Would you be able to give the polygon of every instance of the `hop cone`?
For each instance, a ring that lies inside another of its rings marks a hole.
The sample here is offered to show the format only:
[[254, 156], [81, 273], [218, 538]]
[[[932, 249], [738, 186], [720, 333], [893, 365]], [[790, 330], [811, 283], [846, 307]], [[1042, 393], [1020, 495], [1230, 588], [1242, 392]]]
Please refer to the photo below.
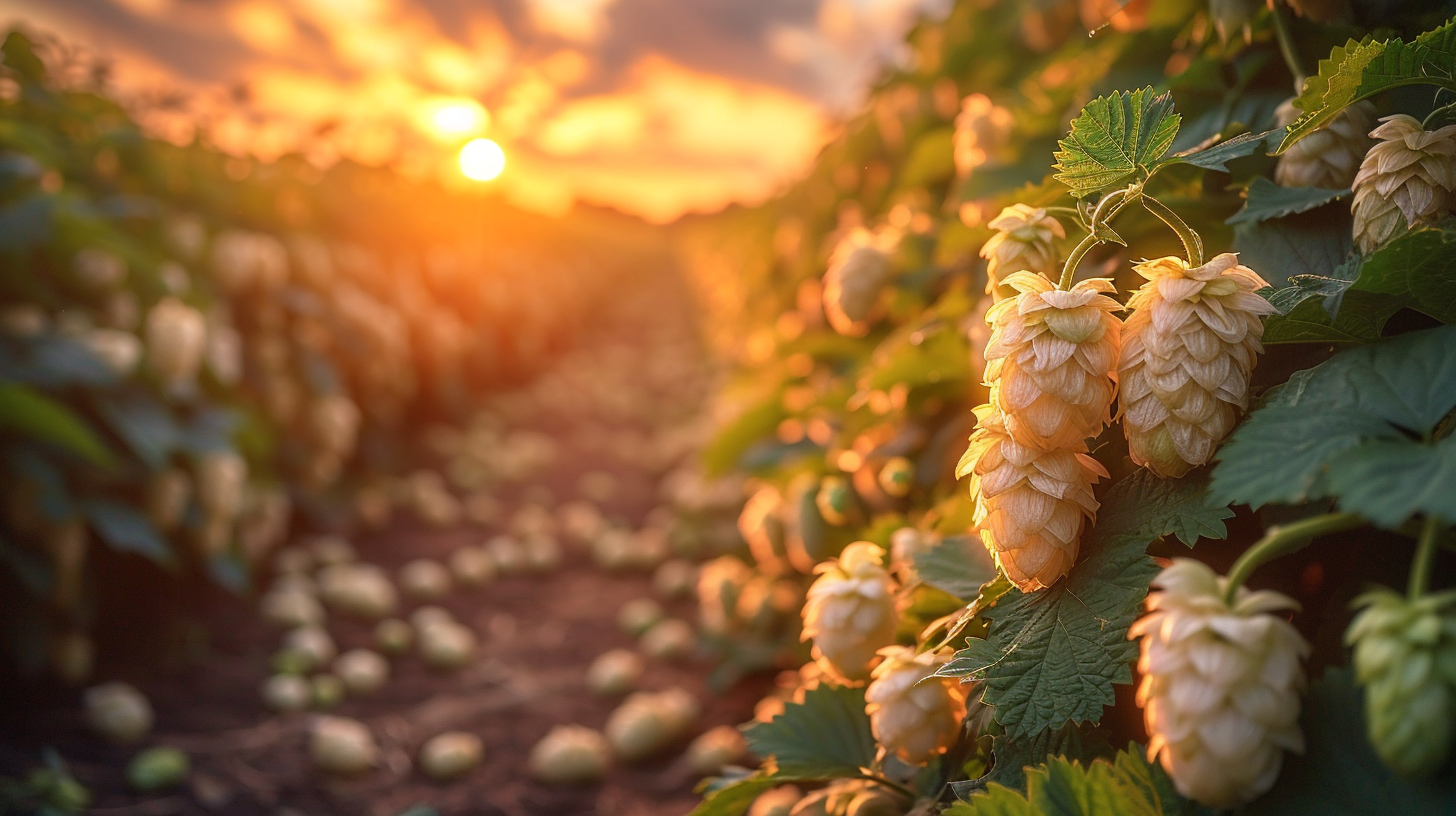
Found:
[[[1280, 186], [1337, 189], [1349, 187], [1353, 182], [1362, 160], [1373, 142], [1369, 134], [1374, 122], [1375, 108], [1370, 101], [1362, 101], [1349, 106], [1325, 128], [1303, 138], [1281, 156], [1275, 169], [1275, 180]], [[1293, 100], [1286, 100], [1278, 109], [1276, 117], [1280, 125], [1286, 126], [1295, 120], [1301, 112], [1293, 106]]]
[[1298, 608], [1292, 599], [1272, 591], [1251, 591], [1241, 587], [1233, 607], [1224, 602], [1227, 579], [1216, 576], [1208, 566], [1190, 559], [1176, 559], [1152, 583], [1161, 590], [1148, 595], [1148, 614], [1134, 623], [1128, 637], [1141, 639], [1138, 668], [1143, 677], [1135, 698], [1144, 711], [1150, 762], [1157, 756], [1181, 794], [1214, 808], [1226, 809], [1251, 801], [1270, 789], [1280, 772], [1284, 750], [1303, 752], [1304, 740], [1297, 722], [1304, 679], [1300, 661], [1309, 648], [1292, 624], [1272, 613]]
[[926, 681], [946, 659], [931, 652], [917, 655], [912, 648], [897, 646], [882, 650], [885, 660], [874, 669], [865, 697], [873, 734], [878, 742], [906, 763], [923, 766], [949, 749], [956, 740], [966, 713], [965, 695], [957, 680], [946, 678]]
[[823, 305], [831, 326], [839, 333], [849, 336], [862, 336], [868, 332], [869, 324], [874, 317], [880, 296], [890, 276], [890, 259], [882, 240], [864, 230], [854, 230], [838, 244], [831, 256], [828, 269], [824, 276]]
[[861, 681], [869, 677], [870, 665], [879, 649], [893, 644], [898, 618], [895, 609], [892, 580], [883, 565], [883, 551], [872, 543], [858, 542], [847, 546], [838, 560], [824, 563], [815, 568], [820, 577], [808, 589], [808, 598], [803, 610], [803, 639], [812, 639], [818, 656], [836, 675], [847, 681]]
[[980, 537], [1008, 579], [1026, 593], [1047, 587], [1068, 572], [1074, 562], [1084, 521], [1093, 518], [1098, 507], [1092, 488], [1097, 478], [1109, 475], [1101, 465], [1086, 454], [1085, 442], [1047, 451], [1022, 444], [1009, 433], [1003, 416], [993, 405], [976, 407], [978, 425], [957, 470], [957, 476], [972, 475], [970, 489], [975, 502], [974, 521]]
[[1358, 680], [1366, 687], [1366, 716], [1368, 733], [1379, 756], [1392, 770], [1413, 779], [1429, 776], [1447, 760], [1456, 722], [1456, 590], [1411, 600], [1387, 589], [1379, 589], [1361, 596], [1355, 603], [1362, 608], [1347, 632], [1346, 641], [1354, 646], [1354, 666]]
[[1055, 240], [1065, 238], [1065, 231], [1058, 220], [1048, 215], [1045, 209], [1016, 204], [1005, 209], [988, 225], [997, 232], [982, 247], [979, 255], [987, 260], [988, 283], [986, 293], [994, 293], [1003, 275], [1017, 271], [1027, 271], [1049, 276], [1056, 272], [1056, 253]]
[[1209, 462], [1218, 443], [1232, 430], [1238, 415], [1247, 405], [1249, 377], [1260, 351], [1263, 328], [1260, 317], [1275, 311], [1270, 303], [1253, 292], [1269, 284], [1249, 268], [1239, 265], [1235, 254], [1225, 253], [1191, 270], [1181, 258], [1167, 257], [1138, 264], [1134, 269], [1148, 281], [1128, 300], [1132, 313], [1124, 325], [1119, 369], [1123, 420], [1132, 459], [1162, 476], [1181, 476], [1191, 468]]
[[1057, 289], [1048, 279], [1029, 272], [1016, 272], [1003, 281], [1021, 294], [999, 302], [988, 309], [987, 320], [994, 328], [986, 349], [985, 383], [992, 388], [991, 401], [1002, 413], [1008, 433], [1021, 445], [1047, 451], [1077, 445], [1097, 434], [1110, 419], [1110, 406], [1117, 388], [1115, 369], [1122, 325], [1112, 313], [1123, 307], [1104, 293], [1114, 291], [1111, 281], [1102, 278], [1077, 282], [1069, 292]]
[[1009, 110], [996, 105], [985, 94], [973, 93], [962, 100], [960, 113], [956, 116], [953, 135], [954, 163], [960, 177], [968, 176], [974, 168], [986, 163], [991, 154], [1002, 147], [1009, 138], [1015, 122]]
[[148, 315], [145, 327], [146, 353], [151, 366], [161, 380], [170, 388], [177, 388], [193, 380], [202, 362], [207, 330], [205, 318], [198, 310], [172, 297], [167, 297], [154, 306]]
[[1365, 156], [1353, 183], [1355, 195], [1352, 207], [1355, 243], [1363, 253], [1369, 254], [1393, 237], [1400, 229], [1430, 222], [1451, 204], [1451, 195], [1456, 189], [1456, 124], [1426, 132], [1417, 120], [1403, 113], [1385, 118], [1370, 135], [1378, 140]]

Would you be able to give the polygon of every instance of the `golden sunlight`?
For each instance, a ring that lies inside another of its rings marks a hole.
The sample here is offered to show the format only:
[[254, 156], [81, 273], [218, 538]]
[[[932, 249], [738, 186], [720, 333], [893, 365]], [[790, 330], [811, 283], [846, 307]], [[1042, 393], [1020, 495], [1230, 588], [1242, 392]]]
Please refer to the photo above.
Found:
[[425, 105], [425, 112], [429, 126], [435, 135], [447, 138], [458, 138], [478, 133], [488, 126], [490, 117], [485, 108], [479, 103], [470, 99], [435, 99]]
[[505, 154], [499, 145], [489, 139], [479, 138], [466, 143], [459, 153], [459, 162], [461, 171], [466, 177], [476, 181], [490, 181], [496, 178], [503, 172], [506, 162]]

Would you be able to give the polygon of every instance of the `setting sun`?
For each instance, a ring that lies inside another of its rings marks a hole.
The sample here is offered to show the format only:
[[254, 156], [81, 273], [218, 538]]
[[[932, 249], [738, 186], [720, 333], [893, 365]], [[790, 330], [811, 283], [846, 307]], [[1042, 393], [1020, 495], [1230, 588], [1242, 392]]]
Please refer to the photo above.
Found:
[[426, 105], [423, 112], [429, 129], [435, 136], [450, 140], [477, 134], [489, 126], [490, 118], [488, 112], [480, 103], [470, 99], [437, 99]]
[[480, 138], [467, 143], [460, 151], [459, 162], [462, 173], [468, 178], [478, 181], [489, 181], [498, 177], [505, 168], [506, 158], [500, 146], [489, 139]]

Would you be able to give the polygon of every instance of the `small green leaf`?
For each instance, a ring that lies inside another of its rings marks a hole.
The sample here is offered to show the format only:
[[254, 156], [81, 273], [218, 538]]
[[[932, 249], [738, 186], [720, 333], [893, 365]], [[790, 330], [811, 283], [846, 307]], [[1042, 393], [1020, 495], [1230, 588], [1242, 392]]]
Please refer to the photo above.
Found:
[[784, 711], [765, 723], [755, 723], [744, 730], [751, 753], [772, 761], [777, 773], [802, 778], [830, 778], [859, 775], [859, 769], [873, 766], [877, 750], [865, 709], [864, 689], [824, 684], [806, 692], [802, 702], [786, 704]]
[[1081, 198], [1128, 181], [1138, 173], [1150, 171], [1167, 152], [1177, 134], [1180, 118], [1174, 111], [1171, 93], [1157, 95], [1150, 86], [1136, 91], [1122, 92], [1093, 99], [1072, 123], [1070, 134], [1058, 143], [1060, 149], [1056, 152], [1056, 179], [1070, 187], [1074, 196]]
[[924, 582], [964, 601], [975, 598], [982, 585], [996, 577], [997, 571], [994, 563], [979, 539], [969, 536], [956, 536], [947, 538], [925, 551], [918, 554], [914, 557], [915, 570]]
[[1111, 760], [1099, 759], [1087, 764], [1058, 757], [1052, 758], [1040, 767], [1028, 769], [1026, 776], [1027, 788], [1025, 796], [999, 784], [992, 784], [984, 791], [952, 807], [945, 813], [966, 816], [1020, 816], [1025, 813], [1034, 816], [1195, 816], [1211, 812], [1178, 795], [1164, 772], [1143, 759], [1141, 749], [1134, 744]]
[[0, 431], [8, 431], [61, 448], [99, 466], [110, 467], [116, 462], [113, 455], [84, 421], [63, 404], [25, 386], [15, 383], [0, 383]]
[[1258, 150], [1273, 131], [1268, 131], [1260, 134], [1245, 133], [1205, 148], [1196, 148], [1177, 154], [1164, 164], [1187, 164], [1210, 170], [1228, 172], [1227, 162], [1252, 155]]
[[984, 701], [995, 708], [994, 717], [1012, 739], [1028, 738], [1071, 722], [1100, 721], [1104, 706], [1114, 704], [1114, 684], [1131, 682], [1130, 664], [1138, 648], [1125, 637], [1158, 567], [1145, 553], [1151, 540], [1170, 533], [1189, 543], [1201, 536], [1220, 538], [1227, 534], [1222, 521], [1232, 513], [1208, 502], [1203, 473], [1180, 480], [1160, 480], [1142, 471], [1113, 485], [1105, 495], [1097, 524], [1082, 538], [1088, 555], [1051, 588], [1031, 593], [1011, 592], [985, 614], [990, 630], [986, 639], [972, 638], [939, 673], [943, 676], [984, 679]]
[[1245, 205], [1225, 222], [1232, 225], [1270, 220], [1308, 211], [1348, 196], [1350, 189], [1337, 190], [1309, 187], [1282, 187], [1261, 176], [1254, 179], [1247, 191]]
[[85, 514], [98, 535], [114, 550], [139, 554], [158, 564], [171, 565], [176, 559], [167, 544], [145, 516], [128, 506], [118, 502], [100, 499], [87, 501], [83, 505]]
[[758, 796], [770, 789], [788, 781], [768, 776], [755, 775], [735, 782], [707, 795], [688, 816], [741, 816], [747, 811]]
[[1449, 816], [1456, 801], [1456, 773], [1438, 773], [1429, 782], [1411, 782], [1398, 777], [1384, 766], [1369, 743], [1365, 733], [1364, 696], [1347, 669], [1328, 671], [1321, 680], [1312, 683], [1304, 699], [1301, 724], [1307, 746], [1303, 754], [1286, 754], [1284, 766], [1273, 789], [1240, 811], [1241, 816], [1330, 816], [1333, 812], [1347, 816]]

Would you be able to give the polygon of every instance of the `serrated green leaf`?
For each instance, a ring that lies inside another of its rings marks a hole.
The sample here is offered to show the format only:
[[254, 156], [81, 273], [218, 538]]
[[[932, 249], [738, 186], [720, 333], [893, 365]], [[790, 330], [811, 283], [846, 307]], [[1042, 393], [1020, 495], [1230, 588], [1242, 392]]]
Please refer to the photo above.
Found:
[[764, 776], [754, 776], [734, 783], [707, 795], [687, 816], [740, 816], [747, 811], [758, 796], [770, 789], [788, 781]]
[[1365, 735], [1364, 696], [1347, 669], [1328, 671], [1321, 680], [1312, 683], [1304, 699], [1301, 724], [1307, 747], [1302, 755], [1289, 754], [1284, 757], [1284, 766], [1273, 789], [1240, 811], [1241, 816], [1330, 816], [1333, 812], [1345, 816], [1448, 816], [1456, 805], [1456, 777], [1449, 764], [1445, 772], [1437, 772], [1428, 782], [1416, 783], [1401, 779], [1382, 764]]
[[757, 756], [770, 759], [778, 774], [803, 778], [831, 778], [858, 775], [858, 770], [873, 765], [877, 750], [865, 709], [864, 689], [824, 684], [806, 692], [802, 702], [785, 704], [785, 710], [766, 723], [756, 723], [743, 730], [750, 749]]
[[[1379, 340], [1386, 323], [1402, 306], [1395, 298], [1347, 289], [1340, 298], [1340, 308], [1336, 317], [1332, 317], [1324, 299], [1302, 299], [1285, 314], [1275, 314], [1266, 319], [1264, 335], [1262, 341], [1265, 346], [1293, 343], [1365, 344]], [[1307, 279], [1313, 279], [1319, 276], [1298, 276]]]
[[1427, 60], [1432, 54], [1421, 40], [1408, 45], [1398, 38], [1387, 41], [1350, 41], [1332, 50], [1330, 57], [1320, 62], [1318, 73], [1307, 80], [1294, 105], [1305, 112], [1291, 124], [1275, 153], [1282, 153], [1306, 136], [1326, 126], [1348, 106], [1387, 89], [1413, 84], [1434, 84], [1449, 86], [1449, 81], [1425, 74]]
[[1428, 227], [1405, 233], [1368, 257], [1353, 288], [1362, 291], [1393, 296], [1402, 304], [1449, 324], [1456, 321], [1456, 231]]
[[1239, 254], [1240, 261], [1256, 271], [1275, 288], [1283, 288], [1291, 277], [1298, 275], [1332, 276], [1346, 261], [1353, 249], [1351, 215], [1341, 207], [1315, 212], [1308, 212], [1268, 221], [1240, 223], [1234, 228], [1233, 251]]
[[1450, 467], [1448, 441], [1436, 445], [1407, 441], [1407, 434], [1428, 435], [1456, 405], [1456, 327], [1445, 327], [1409, 334], [1387, 341], [1341, 352], [1321, 365], [1294, 375], [1242, 424], [1218, 453], [1211, 491], [1216, 501], [1245, 503], [1256, 508], [1270, 502], [1292, 503], [1334, 497], [1343, 509], [1361, 513], [1386, 526], [1395, 526], [1412, 512], [1435, 513], [1450, 509], [1449, 482], [1413, 483], [1421, 478], [1445, 479]]
[[924, 582], [964, 601], [976, 597], [982, 585], [996, 577], [997, 571], [994, 563], [980, 540], [969, 536], [954, 536], [945, 539], [914, 557], [915, 571]]
[[1425, 68], [1429, 72], [1450, 76], [1456, 73], [1456, 18], [1436, 29], [1420, 34], [1414, 42], [1427, 50]]
[[1072, 123], [1070, 135], [1058, 142], [1059, 149], [1056, 154], [1056, 179], [1070, 187], [1073, 195], [1079, 198], [1090, 195], [1131, 179], [1138, 172], [1147, 172], [1166, 154], [1177, 134], [1180, 118], [1173, 110], [1171, 93], [1157, 95], [1150, 86], [1136, 91], [1126, 91], [1093, 99]]
[[1096, 722], [1114, 699], [1113, 684], [1131, 682], [1130, 663], [1137, 649], [1125, 636], [1157, 568], [1145, 549], [1154, 538], [1172, 533], [1188, 543], [1200, 536], [1221, 537], [1226, 534], [1222, 520], [1232, 514], [1226, 508], [1208, 505], [1202, 474], [1182, 480], [1162, 480], [1140, 472], [1108, 489], [1097, 524], [1083, 538], [1088, 556], [1052, 588], [1032, 593], [1012, 592], [984, 614], [990, 625], [987, 639], [974, 639], [938, 672], [944, 676], [984, 678], [984, 701], [995, 708], [994, 716], [1012, 738], [1027, 738], [1070, 722]]
[[1309, 187], [1282, 187], [1262, 176], [1256, 178], [1247, 189], [1245, 205], [1224, 223], [1232, 225], [1270, 220], [1309, 211], [1350, 195], [1350, 189], [1337, 190]]
[[1134, 745], [1116, 755], [1113, 761], [1099, 759], [1087, 764], [1054, 757], [1040, 767], [1029, 769], [1026, 776], [1027, 790], [1025, 796], [998, 783], [945, 811], [971, 816], [988, 816], [995, 814], [1046, 816], [1188, 816], [1209, 812], [1178, 795], [1161, 769], [1146, 762], [1139, 747]]
[[116, 462], [114, 456], [84, 421], [63, 404], [19, 383], [0, 383], [0, 431], [6, 431], [61, 448], [99, 466], [110, 467]]
[[1163, 164], [1187, 164], [1210, 170], [1228, 172], [1227, 162], [1252, 155], [1258, 150], [1273, 131], [1267, 131], [1259, 134], [1245, 133], [1206, 148], [1189, 150], [1178, 154]]

